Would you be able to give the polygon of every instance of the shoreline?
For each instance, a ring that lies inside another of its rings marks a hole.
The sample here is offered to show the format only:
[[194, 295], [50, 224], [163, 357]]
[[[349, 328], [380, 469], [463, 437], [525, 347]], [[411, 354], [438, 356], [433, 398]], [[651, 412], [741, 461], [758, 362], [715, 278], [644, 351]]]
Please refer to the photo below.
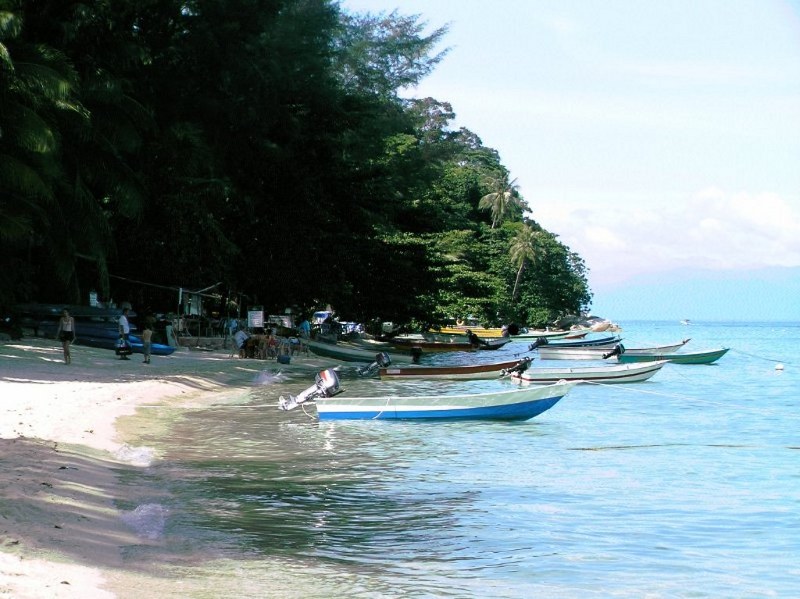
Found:
[[[246, 391], [258, 374], [275, 366], [283, 370], [308, 369], [313, 372], [325, 365], [316, 356], [293, 358], [290, 366], [271, 361], [230, 358], [230, 350], [203, 352], [180, 349], [170, 356], [153, 356], [151, 364], [143, 364], [139, 354], [133, 354], [130, 361], [121, 361], [109, 350], [74, 345], [72, 364], [64, 365], [60, 343], [50, 339], [26, 338], [21, 341], [0, 343], [0, 487], [5, 488], [0, 504], [0, 596], [27, 597], [136, 597], [144, 585], [155, 590], [155, 574], [148, 574], [139, 562], [133, 570], [124, 561], [124, 552], [146, 546], [150, 561], [161, 552], [169, 553], [163, 540], [147, 538], [126, 523], [116, 503], [130, 492], [119, 482], [120, 471], [146, 467], [149, 463], [127, 445], [116, 425], [119, 418], [133, 415], [143, 406], [165, 404], [179, 408], [192, 404], [206, 405], [221, 392]], [[189, 589], [177, 580], [177, 596]], [[171, 595], [169, 588], [160, 588], [161, 597]], [[202, 570], [195, 584], [202, 588]]]

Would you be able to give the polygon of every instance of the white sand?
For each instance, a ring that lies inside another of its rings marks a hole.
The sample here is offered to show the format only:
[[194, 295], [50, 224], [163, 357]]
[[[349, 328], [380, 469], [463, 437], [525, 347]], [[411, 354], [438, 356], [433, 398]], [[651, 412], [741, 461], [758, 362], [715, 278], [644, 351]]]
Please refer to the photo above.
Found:
[[[124, 493], [112, 468], [138, 466], [125, 458], [125, 446], [114, 427], [115, 420], [147, 404], [170, 402], [179, 404], [209, 401], [219, 389], [248, 385], [256, 374], [276, 363], [229, 358], [229, 352], [200, 352], [181, 350], [168, 357], [153, 356], [151, 365], [142, 364], [142, 356], [134, 353], [129, 361], [119, 361], [111, 351], [73, 345], [71, 366], [63, 363], [61, 346], [53, 340], [29, 339], [0, 343], [0, 555], [0, 597], [29, 598], [82, 598], [180, 596], [195, 595], [177, 582], [171, 589], [142, 573], [121, 568], [123, 547], [159, 545], [157, 541], [143, 537], [125, 523], [113, 502]], [[292, 368], [319, 369], [319, 359], [294, 357]], [[204, 588], [200, 579], [195, 588]]]

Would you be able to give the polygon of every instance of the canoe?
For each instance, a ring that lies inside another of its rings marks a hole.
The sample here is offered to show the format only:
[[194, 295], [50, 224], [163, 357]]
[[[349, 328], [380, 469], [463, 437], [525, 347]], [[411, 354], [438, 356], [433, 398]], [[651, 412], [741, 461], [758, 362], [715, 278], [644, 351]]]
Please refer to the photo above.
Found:
[[[552, 347], [548, 344], [537, 348], [539, 358], [545, 360], [601, 360], [617, 346], [610, 347]], [[643, 348], [624, 348], [624, 354], [637, 355], [648, 355], [660, 353], [671, 353], [676, 351], [685, 345], [690, 339], [685, 339], [679, 343], [668, 345]]]
[[644, 381], [652, 377], [666, 364], [667, 360], [649, 362], [641, 364], [615, 364], [599, 366], [570, 367], [566, 368], [554, 367], [537, 367], [529, 368], [523, 372], [512, 374], [512, 380], [521, 384], [549, 384], [562, 380], [584, 382], [597, 382], [605, 384], [627, 383]]
[[418, 379], [422, 378], [431, 379], [488, 379], [499, 378], [503, 370], [509, 369], [518, 365], [522, 360], [513, 360], [504, 362], [483, 364], [455, 366], [426, 366], [388, 367], [379, 369], [379, 376], [383, 379]]
[[320, 397], [315, 400], [320, 420], [369, 419], [466, 420], [491, 420], [522, 421], [530, 419], [550, 409], [575, 386], [575, 382], [562, 382], [552, 385], [522, 388], [484, 393], [451, 395], [350, 397], [343, 394], [330, 397]]
[[729, 351], [729, 347], [711, 350], [703, 351], [673, 353], [667, 352], [629, 354], [627, 350], [617, 357], [618, 362], [622, 364], [640, 363], [658, 361], [662, 360], [680, 364], [710, 364], [718, 360]]
[[311, 352], [319, 356], [349, 362], [362, 362], [371, 363], [376, 360], [376, 354], [380, 352], [387, 353], [393, 363], [404, 363], [409, 364], [415, 361], [415, 357], [410, 353], [394, 352], [382, 350], [370, 350], [366, 348], [357, 346], [339, 343], [328, 343], [310, 339], [305, 340], [305, 342]]

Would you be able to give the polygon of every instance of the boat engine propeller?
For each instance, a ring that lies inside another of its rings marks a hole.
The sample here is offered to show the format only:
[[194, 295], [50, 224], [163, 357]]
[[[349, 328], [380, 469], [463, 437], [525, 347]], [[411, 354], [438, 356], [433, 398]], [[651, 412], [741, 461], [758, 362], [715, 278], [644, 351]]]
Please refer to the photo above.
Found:
[[371, 375], [373, 373], [378, 369], [387, 367], [391, 365], [391, 358], [386, 352], [377, 353], [375, 361], [368, 365], [357, 369], [358, 375], [363, 376]]
[[297, 395], [281, 395], [278, 403], [281, 410], [288, 411], [308, 401], [312, 401], [320, 397], [331, 397], [341, 392], [338, 375], [333, 369], [327, 369], [318, 373], [315, 378], [315, 383]]
[[520, 374], [526, 371], [532, 362], [532, 358], [528, 357], [525, 357], [518, 362], [515, 366], [505, 369], [501, 370], [501, 376], [507, 376], [515, 374]]

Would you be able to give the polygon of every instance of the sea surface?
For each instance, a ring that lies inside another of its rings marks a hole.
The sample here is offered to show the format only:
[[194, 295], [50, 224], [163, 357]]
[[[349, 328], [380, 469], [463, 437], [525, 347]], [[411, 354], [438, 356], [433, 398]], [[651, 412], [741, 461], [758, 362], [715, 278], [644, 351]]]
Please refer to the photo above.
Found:
[[[541, 416], [523, 423], [457, 422], [316, 421], [313, 408], [283, 413], [276, 408], [279, 394], [300, 391], [313, 383], [313, 373], [261, 373], [247, 390], [221, 395], [218, 402], [177, 410], [147, 410], [138, 446], [159, 456], [130, 480], [131, 498], [120, 503], [132, 527], [187, 559], [165, 560], [162, 576], [190, 576], [194, 567], [217, 568], [220, 579], [239, 576], [237, 597], [692, 597], [800, 597], [800, 323], [692, 322], [623, 322], [623, 343], [630, 347], [673, 343], [690, 336], [685, 351], [727, 347], [732, 349], [715, 365], [667, 365], [648, 382], [619, 385], [581, 385]], [[460, 383], [388, 383], [360, 379], [346, 370], [340, 379], [346, 394], [361, 395], [377, 392], [424, 393], [512, 386], [507, 380]], [[529, 341], [515, 342], [496, 352], [478, 352], [480, 360], [497, 361], [527, 354]], [[148, 549], [137, 548], [128, 559], [146, 561]], [[436, 360], [475, 360], [471, 353]], [[212, 587], [203, 596], [217, 596]]]

